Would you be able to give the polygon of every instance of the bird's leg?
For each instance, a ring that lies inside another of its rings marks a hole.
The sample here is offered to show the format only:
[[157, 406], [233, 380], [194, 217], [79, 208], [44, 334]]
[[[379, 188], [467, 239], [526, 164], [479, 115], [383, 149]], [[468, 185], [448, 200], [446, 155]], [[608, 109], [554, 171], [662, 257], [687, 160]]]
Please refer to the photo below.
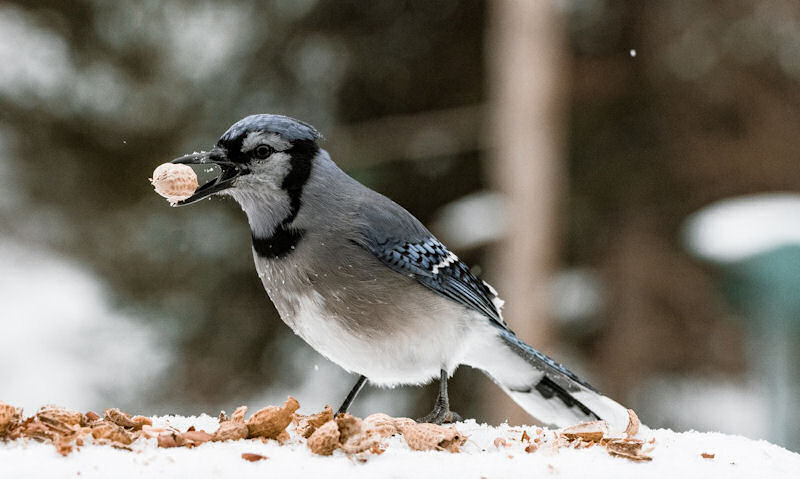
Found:
[[339, 408], [336, 414], [338, 417], [338, 415], [346, 413], [350, 406], [353, 401], [363, 387], [367, 379], [365, 375], [361, 375]]
[[440, 372], [440, 387], [439, 394], [435, 403], [433, 410], [428, 414], [422, 418], [417, 419], [417, 422], [424, 423], [432, 423], [437, 424], [457, 422], [462, 420], [461, 415], [449, 410], [449, 399], [447, 386], [448, 376], [446, 371], [443, 368]]

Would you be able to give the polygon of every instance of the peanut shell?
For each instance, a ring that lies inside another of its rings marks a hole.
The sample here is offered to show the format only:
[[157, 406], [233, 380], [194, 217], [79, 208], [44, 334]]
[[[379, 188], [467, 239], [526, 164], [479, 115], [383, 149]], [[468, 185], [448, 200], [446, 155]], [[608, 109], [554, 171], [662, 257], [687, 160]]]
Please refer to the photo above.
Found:
[[14, 426], [20, 422], [21, 418], [21, 411], [14, 407], [1, 401], [0, 404], [0, 437], [8, 433]]
[[306, 416], [294, 414], [297, 422], [296, 430], [302, 437], [307, 438], [318, 428], [327, 422], [334, 419], [334, 415], [330, 406], [325, 406], [324, 410], [315, 414]]
[[247, 426], [249, 431], [248, 438], [260, 437], [275, 439], [292, 422], [293, 414], [299, 408], [299, 404], [296, 399], [290, 396], [282, 407], [276, 406], [271, 406], [264, 408], [253, 414], [247, 422]]
[[196, 190], [198, 186], [198, 181], [197, 176], [193, 169], [187, 165], [181, 164], [164, 163], [156, 168], [150, 181], [158, 194], [164, 197], [173, 205], [179, 201], [189, 198]]
[[596, 421], [582, 423], [563, 429], [562, 434], [565, 437], [570, 440], [582, 439], [588, 441], [600, 441], [604, 436], [608, 434], [608, 427], [605, 421], [600, 420]]
[[398, 431], [395, 425], [395, 419], [383, 413], [375, 413], [365, 418], [364, 423], [368, 430], [368, 432], [374, 433], [383, 438], [387, 438], [398, 433]]
[[215, 431], [211, 440], [215, 441], [238, 440], [247, 438], [249, 431], [248, 426], [242, 422], [226, 421], [220, 424], [219, 428]]
[[119, 443], [127, 446], [133, 442], [133, 438], [123, 427], [111, 422], [104, 421], [92, 427], [91, 433], [94, 439], [99, 440], [107, 440], [113, 443]]
[[338, 426], [335, 420], [331, 420], [321, 426], [314, 431], [308, 439], [307, 444], [311, 451], [316, 454], [323, 455], [331, 455], [336, 448], [339, 447], [339, 441], [340, 435]]
[[460, 451], [460, 446], [464, 444], [467, 438], [452, 426], [447, 427], [428, 423], [421, 423], [423, 424], [403, 425], [400, 429], [409, 447], [414, 450], [447, 450], [454, 453]]
[[624, 433], [629, 437], [635, 436], [639, 432], [640, 422], [636, 413], [632, 409], [628, 409], [629, 422]]

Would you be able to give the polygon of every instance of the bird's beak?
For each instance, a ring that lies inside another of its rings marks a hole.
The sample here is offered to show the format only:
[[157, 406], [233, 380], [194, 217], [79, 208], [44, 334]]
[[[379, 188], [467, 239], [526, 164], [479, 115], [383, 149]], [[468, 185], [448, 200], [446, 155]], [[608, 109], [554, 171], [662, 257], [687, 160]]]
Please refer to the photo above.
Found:
[[192, 196], [184, 200], [178, 201], [174, 206], [184, 206], [195, 202], [201, 199], [217, 193], [230, 187], [238, 177], [249, 174], [249, 170], [246, 166], [228, 161], [223, 151], [216, 149], [206, 152], [194, 153], [177, 158], [170, 162], [174, 164], [199, 165], [216, 165], [220, 170], [219, 175], [199, 187]]

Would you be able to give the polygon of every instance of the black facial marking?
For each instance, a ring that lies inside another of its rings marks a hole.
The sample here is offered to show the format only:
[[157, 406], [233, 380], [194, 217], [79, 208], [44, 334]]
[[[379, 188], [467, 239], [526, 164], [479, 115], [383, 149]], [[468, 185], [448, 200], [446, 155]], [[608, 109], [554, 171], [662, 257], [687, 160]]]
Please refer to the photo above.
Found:
[[290, 201], [290, 212], [281, 222], [269, 238], [260, 238], [253, 235], [253, 246], [257, 254], [262, 258], [273, 259], [284, 257], [291, 253], [303, 237], [304, 231], [291, 226], [299, 211], [302, 204], [302, 195], [303, 187], [310, 176], [313, 159], [320, 149], [315, 142], [310, 140], [296, 140], [289, 149], [283, 151], [290, 156], [290, 171], [282, 182], [281, 188], [287, 191]]
[[557, 384], [545, 375], [536, 385], [535, 388], [544, 399], [550, 399], [556, 396], [568, 407], [578, 407], [584, 414], [595, 417], [599, 419], [597, 415], [563, 388]]
[[284, 224], [280, 224], [270, 238], [262, 238], [252, 235], [253, 248], [258, 256], [267, 259], [275, 259], [284, 257], [291, 253], [303, 237], [305, 231], [293, 228]]
[[289, 149], [283, 151], [290, 155], [290, 171], [282, 182], [281, 188], [288, 192], [290, 200], [291, 211], [289, 216], [281, 224], [288, 224], [292, 222], [296, 216], [301, 206], [302, 200], [302, 191], [303, 187], [310, 175], [314, 156], [318, 153], [319, 149], [315, 141], [308, 140], [296, 140]]
[[248, 156], [241, 151], [244, 138], [241, 134], [240, 136], [230, 137], [225, 136], [218, 141], [217, 146], [220, 148], [225, 150], [228, 161], [236, 163], [247, 163], [249, 160]]

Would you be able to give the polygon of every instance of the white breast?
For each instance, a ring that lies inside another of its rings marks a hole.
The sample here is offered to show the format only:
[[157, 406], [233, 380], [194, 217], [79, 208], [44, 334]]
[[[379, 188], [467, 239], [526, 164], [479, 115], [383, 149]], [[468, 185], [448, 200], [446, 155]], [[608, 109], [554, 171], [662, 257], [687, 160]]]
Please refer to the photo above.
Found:
[[[391, 386], [402, 384], [424, 384], [439, 376], [439, 372], [443, 367], [451, 373], [459, 363], [460, 348], [457, 328], [442, 325], [455, 325], [456, 318], [427, 318], [425, 322], [433, 328], [418, 328], [415, 334], [393, 334], [378, 338], [361, 336], [357, 331], [351, 331], [344, 327], [347, 321], [330, 315], [318, 293], [298, 296], [294, 313], [281, 313], [282, 317], [294, 332], [320, 353], [346, 370], [367, 376], [372, 384]], [[405, 318], [412, 322], [421, 322], [419, 318]]]
[[[422, 297], [399, 294], [396, 302], [376, 298], [372, 295], [354, 295], [359, 304], [344, 303], [328, 281], [325, 295], [320, 293], [309, 277], [326, 275], [317, 268], [305, 270], [289, 260], [269, 261], [256, 257], [256, 267], [267, 291], [283, 320], [293, 331], [317, 351], [349, 372], [366, 375], [372, 384], [391, 386], [402, 384], [423, 384], [438, 377], [442, 368], [452, 373], [465, 356], [468, 346], [465, 341], [471, 331], [469, 324], [475, 321], [482, 323], [486, 320], [445, 298], [421, 288]], [[367, 310], [372, 330], [366, 331], [353, 316], [357, 314], [363, 315]], [[345, 286], [349, 278], [343, 276], [340, 288], [359, 288], [358, 283]], [[366, 306], [362, 301], [371, 301]]]

